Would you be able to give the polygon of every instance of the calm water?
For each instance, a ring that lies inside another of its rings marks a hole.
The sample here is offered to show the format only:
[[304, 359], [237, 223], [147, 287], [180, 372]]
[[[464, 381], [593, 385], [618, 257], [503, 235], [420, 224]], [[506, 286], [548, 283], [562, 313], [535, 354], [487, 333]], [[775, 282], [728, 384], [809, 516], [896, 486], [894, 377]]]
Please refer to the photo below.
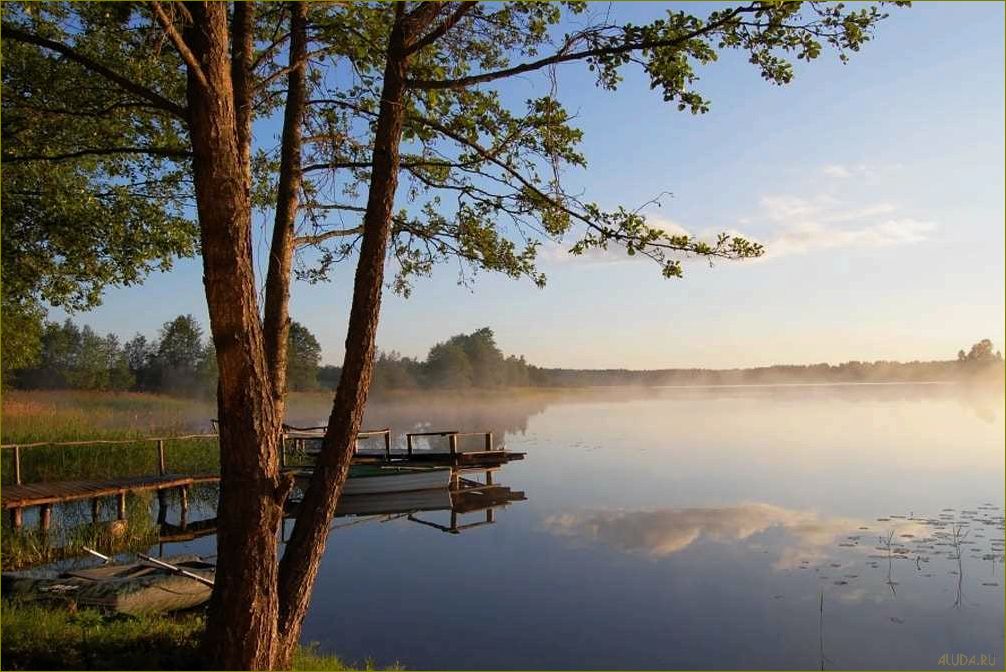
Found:
[[[390, 425], [398, 432], [430, 428], [493, 430], [511, 450], [526, 451], [527, 459], [504, 466], [495, 479], [528, 497], [495, 511], [494, 522], [451, 535], [407, 519], [339, 518], [336, 523], [360, 522], [333, 530], [303, 637], [352, 661], [371, 657], [380, 665], [397, 661], [409, 668], [610, 668], [939, 668], [942, 655], [994, 656], [994, 668], [1003, 667], [1004, 593], [1003, 537], [1004, 459], [1003, 395], [940, 385], [891, 385], [598, 391], [461, 401], [427, 398], [371, 405], [368, 426]], [[165, 547], [166, 552], [212, 552], [212, 539]], [[447, 526], [450, 515], [431, 511], [420, 518]], [[484, 511], [460, 517], [459, 523], [486, 521]], [[318, 417], [291, 418], [314, 424]]]

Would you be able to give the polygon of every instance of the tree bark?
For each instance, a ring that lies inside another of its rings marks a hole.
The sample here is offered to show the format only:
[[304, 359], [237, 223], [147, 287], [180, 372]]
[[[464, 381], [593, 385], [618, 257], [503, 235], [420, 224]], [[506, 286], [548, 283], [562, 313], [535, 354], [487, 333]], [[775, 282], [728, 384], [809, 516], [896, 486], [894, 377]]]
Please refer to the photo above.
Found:
[[207, 85], [201, 85], [190, 64], [187, 91], [196, 198], [201, 234], [205, 289], [219, 372], [218, 399], [221, 472], [217, 569], [204, 642], [208, 661], [214, 669], [271, 669], [277, 641], [277, 534], [285, 491], [279, 477], [278, 452], [282, 419], [274, 412], [272, 389], [265, 359], [252, 260], [250, 192], [245, 170], [239, 113], [236, 107], [232, 76], [226, 3], [189, 3], [194, 22], [186, 29], [186, 38]]
[[289, 328], [289, 289], [294, 247], [294, 230], [302, 181], [301, 158], [302, 124], [306, 101], [307, 8], [305, 2], [291, 2], [289, 62], [295, 64], [288, 76], [288, 88], [284, 116], [275, 218], [265, 290], [264, 322], [265, 354], [273, 384], [274, 404], [280, 416], [284, 416]]
[[395, 22], [389, 39], [381, 102], [372, 157], [373, 167], [359, 260], [357, 265], [342, 373], [315, 472], [305, 493], [299, 515], [281, 560], [279, 579], [280, 610], [279, 617], [280, 642], [276, 660], [278, 666], [288, 667], [296, 648], [327, 539], [334, 508], [347, 476], [362, 418], [371, 378], [384, 275], [384, 267], [399, 169], [399, 152], [404, 116], [405, 81], [407, 73], [409, 38], [419, 26], [404, 15], [401, 5], [397, 5]]

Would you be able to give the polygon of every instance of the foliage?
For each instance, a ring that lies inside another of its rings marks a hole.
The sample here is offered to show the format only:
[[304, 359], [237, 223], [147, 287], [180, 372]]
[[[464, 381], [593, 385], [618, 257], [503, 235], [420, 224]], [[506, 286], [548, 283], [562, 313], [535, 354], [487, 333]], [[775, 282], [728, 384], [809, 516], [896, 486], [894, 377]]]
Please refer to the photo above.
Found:
[[[46, 306], [60, 306], [72, 311], [89, 309], [100, 303], [102, 290], [109, 286], [138, 284], [150, 271], [170, 269], [174, 258], [194, 255], [197, 250], [197, 227], [184, 213], [187, 185], [169, 157], [142, 148], [178, 149], [178, 125], [92, 71], [56, 53], [5, 38], [0, 99], [3, 177], [0, 185], [4, 330], [5, 372], [31, 365], [32, 338], [39, 330], [18, 331], [19, 317], [30, 316], [40, 322]], [[179, 91], [184, 83], [175, 58], [150, 53], [152, 36], [128, 25], [126, 10], [52, 3], [37, 5], [2, 4], [5, 29], [10, 21], [39, 32], [45, 39], [70, 41], [87, 54], [142, 80]], [[81, 152], [83, 143], [103, 151]]]
[[[626, 67], [641, 66], [657, 93], [681, 110], [703, 114], [712, 104], [698, 91], [699, 70], [726, 50], [743, 51], [764, 80], [781, 85], [793, 80], [792, 60], [814, 60], [830, 47], [844, 60], [864, 46], [885, 14], [872, 5], [849, 9], [841, 4], [759, 2], [697, 14], [675, 10], [645, 25], [613, 23], [590, 12], [585, 2], [444, 4], [442, 14], [455, 22], [411, 56], [401, 167], [408, 201], [396, 214], [389, 253], [398, 271], [393, 288], [407, 294], [414, 276], [429, 274], [438, 263], [458, 261], [462, 283], [482, 269], [544, 283], [535, 258], [542, 243], [572, 237], [572, 254], [614, 244], [657, 261], [666, 277], [681, 276], [680, 257], [741, 258], [761, 255], [759, 244], [728, 234], [706, 241], [652, 227], [638, 208], [605, 209], [563, 188], [568, 173], [588, 165], [579, 147], [583, 134], [560, 102], [558, 67], [580, 61], [595, 73], [599, 89], [616, 90]], [[3, 140], [4, 300], [84, 309], [97, 304], [104, 286], [139, 282], [151, 270], [168, 268], [173, 257], [196, 254], [196, 226], [191, 220], [190, 142], [184, 120], [185, 80], [182, 60], [147, 7], [136, 3], [107, 7], [64, 3], [4, 3]], [[358, 247], [361, 231], [355, 219], [363, 213], [388, 34], [396, 11], [392, 6], [335, 3], [312, 5], [303, 193], [297, 243], [303, 250], [298, 275], [317, 282]], [[285, 94], [281, 55], [286, 11], [280, 6], [259, 9], [254, 27], [256, 95], [251, 110], [254, 120], [273, 116]], [[253, 199], [263, 209], [274, 207], [279, 151], [258, 145], [254, 165]], [[514, 105], [495, 85], [514, 77], [540, 77], [550, 84], [546, 93]], [[355, 74], [349, 80], [330, 74], [344, 69]]]
[[0, 309], [0, 381], [5, 389], [15, 382], [16, 372], [33, 365], [37, 362], [41, 347], [41, 339], [44, 311], [36, 305], [27, 301], [18, 301], [3, 293]]
[[1003, 358], [1000, 351], [994, 351], [994, 346], [990, 339], [984, 339], [971, 346], [970, 350], [966, 354], [963, 349], [958, 352], [958, 361], [967, 364], [984, 364], [998, 362], [1002, 362]]
[[321, 347], [315, 336], [301, 323], [292, 320], [289, 331], [287, 359], [287, 386], [289, 390], [295, 390], [299, 391], [317, 389], [318, 385], [318, 371], [321, 358]]
[[154, 370], [153, 377], [157, 382], [156, 389], [175, 394], [192, 394], [204, 390], [205, 386], [199, 379], [200, 372], [204, 369], [203, 361], [206, 356], [207, 347], [204, 343], [202, 329], [192, 315], [182, 315], [164, 324], [160, 331], [156, 351], [150, 363]]
[[[62, 324], [48, 323], [43, 328], [35, 364], [17, 373], [15, 386], [24, 389], [139, 390], [160, 392], [183, 396], [213, 396], [216, 391], [217, 370], [215, 349], [209, 339], [204, 338], [202, 328], [192, 315], [182, 315], [163, 324], [154, 342], [139, 334], [121, 346], [114, 333], [101, 338], [87, 326], [79, 328], [69, 319]], [[315, 336], [303, 325], [294, 320], [290, 328], [288, 363], [288, 387], [292, 390], [310, 390], [319, 387], [321, 348]]]

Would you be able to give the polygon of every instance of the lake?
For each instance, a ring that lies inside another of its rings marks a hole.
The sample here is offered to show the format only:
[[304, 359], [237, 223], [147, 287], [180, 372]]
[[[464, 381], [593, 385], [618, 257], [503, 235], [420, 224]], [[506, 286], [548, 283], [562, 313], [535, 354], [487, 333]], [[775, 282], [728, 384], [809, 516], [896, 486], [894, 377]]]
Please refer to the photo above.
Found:
[[[438, 397], [425, 393], [370, 404], [367, 426], [391, 426], [396, 434], [427, 429], [493, 430], [497, 441], [527, 456], [495, 473], [495, 482], [524, 493], [526, 500], [458, 516], [454, 524], [481, 523], [450, 534], [450, 513], [431, 511], [409, 517], [337, 517], [302, 638], [349, 660], [443, 669], [947, 668], [963, 656], [976, 658], [966, 667], [1002, 667], [1004, 619], [1004, 395], [955, 385], [767, 386], [763, 387], [622, 389]], [[214, 552], [209, 538], [164, 546], [163, 553]], [[318, 410], [293, 408], [291, 423], [318, 424]]]

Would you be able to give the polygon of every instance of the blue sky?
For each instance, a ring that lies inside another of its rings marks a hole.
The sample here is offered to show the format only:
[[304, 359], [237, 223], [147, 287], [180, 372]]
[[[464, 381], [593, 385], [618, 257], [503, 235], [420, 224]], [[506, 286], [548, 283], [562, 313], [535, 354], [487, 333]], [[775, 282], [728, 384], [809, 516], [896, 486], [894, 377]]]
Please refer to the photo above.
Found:
[[[491, 325], [502, 348], [540, 365], [591, 368], [724, 367], [848, 360], [952, 358], [957, 350], [985, 336], [1004, 346], [1004, 5], [1000, 3], [919, 3], [909, 9], [894, 9], [871, 42], [845, 66], [829, 53], [809, 65], [800, 64], [794, 82], [781, 88], [764, 82], [741, 54], [728, 53], [701, 71], [700, 89], [713, 103], [710, 113], [694, 117], [662, 102], [639, 73], [628, 70], [618, 93], [597, 90], [584, 67], [573, 64], [559, 69], [559, 94], [566, 107], [577, 112], [589, 169], [568, 175], [569, 184], [604, 206], [639, 206], [665, 190], [674, 195], [647, 211], [665, 225], [700, 234], [734, 230], [763, 242], [769, 251], [764, 259], [747, 262], [686, 262], [684, 280], [663, 280], [654, 264], [613, 254], [568, 257], [563, 246], [546, 246], [541, 265], [550, 280], [543, 291], [525, 282], [481, 274], [473, 288], [458, 287], [456, 271], [447, 265], [417, 284], [409, 300], [386, 292], [378, 341], [381, 348], [421, 357], [436, 340]], [[191, 313], [208, 325], [199, 260], [184, 260], [170, 273], [151, 276], [143, 286], [109, 290], [102, 307], [74, 318], [102, 332], [155, 334], [158, 325], [180, 313]], [[329, 285], [294, 284], [291, 315], [320, 337], [326, 363], [341, 363], [353, 270], [346, 265]], [[639, 22], [662, 13], [663, 3], [616, 3], [610, 11], [614, 17]], [[544, 79], [528, 78], [507, 85], [515, 99], [547, 91]]]

